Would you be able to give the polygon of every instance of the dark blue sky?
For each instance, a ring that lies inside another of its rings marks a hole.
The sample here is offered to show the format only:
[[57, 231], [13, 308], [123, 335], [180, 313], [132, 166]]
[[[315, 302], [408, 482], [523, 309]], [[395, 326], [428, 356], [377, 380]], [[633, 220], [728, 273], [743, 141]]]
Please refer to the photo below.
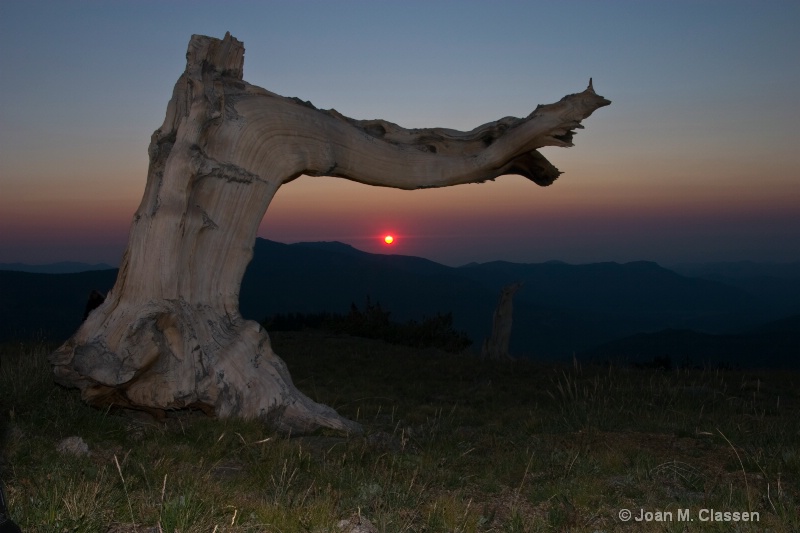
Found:
[[173, 85], [184, 68], [186, 45], [193, 32], [222, 37], [227, 30], [246, 44], [245, 79], [280, 94], [298, 97], [356, 118], [383, 118], [408, 127], [441, 126], [465, 130], [507, 115], [526, 116], [535, 106], [584, 89], [591, 75], [597, 91], [614, 102], [585, 121], [573, 148], [542, 151], [565, 175], [545, 190], [519, 177], [503, 177], [492, 183], [413, 192], [379, 189], [328, 178], [301, 178], [279, 191], [262, 224], [260, 235], [279, 241], [340, 240], [370, 251], [388, 251], [378, 238], [388, 230], [398, 235], [393, 252], [423, 256], [449, 264], [498, 259], [531, 262], [559, 259], [573, 262], [648, 259], [667, 264], [684, 261], [737, 260], [800, 261], [800, 109], [796, 95], [800, 82], [800, 3], [792, 1], [506, 2], [214, 2], [96, 1], [92, 2], [0, 2], [0, 69], [4, 72], [0, 108], [0, 262], [72, 260], [118, 262], [127, 238], [127, 228], [144, 190], [149, 136], [162, 122]]

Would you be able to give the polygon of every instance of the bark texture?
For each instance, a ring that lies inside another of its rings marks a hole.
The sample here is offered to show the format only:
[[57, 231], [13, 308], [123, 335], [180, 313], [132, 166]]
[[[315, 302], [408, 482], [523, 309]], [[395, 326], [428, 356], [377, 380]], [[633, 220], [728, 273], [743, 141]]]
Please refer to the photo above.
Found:
[[372, 185], [409, 189], [481, 182], [505, 174], [521, 174], [541, 185], [550, 185], [560, 172], [535, 150], [544, 146], [571, 146], [574, 130], [596, 109], [611, 103], [589, 88], [553, 104], [538, 107], [526, 118], [505, 118], [466, 132], [437, 128], [408, 130], [383, 120], [352, 120], [333, 110], [318, 110], [308, 102], [283, 97], [243, 81], [244, 44], [227, 34], [223, 40], [195, 35], [189, 41], [186, 70], [177, 81], [162, 125], [152, 135], [149, 150], [150, 164], [143, 199], [133, 219], [128, 244], [115, 286], [75, 333], [51, 357], [57, 382], [80, 389], [84, 400], [96, 406], [116, 405], [155, 412], [196, 407], [216, 416], [263, 417], [285, 430], [304, 431], [320, 427], [358, 432], [359, 426], [297, 391], [282, 360], [273, 353], [267, 333], [257, 322], [243, 319], [238, 308], [240, 283], [251, 256], [259, 224], [277, 188], [301, 175], [337, 176]]
[[492, 332], [489, 339], [485, 339], [482, 348], [482, 357], [498, 360], [512, 360], [509, 350], [510, 338], [512, 329], [513, 315], [513, 298], [515, 294], [522, 286], [523, 282], [517, 282], [503, 287], [499, 300], [493, 315]]

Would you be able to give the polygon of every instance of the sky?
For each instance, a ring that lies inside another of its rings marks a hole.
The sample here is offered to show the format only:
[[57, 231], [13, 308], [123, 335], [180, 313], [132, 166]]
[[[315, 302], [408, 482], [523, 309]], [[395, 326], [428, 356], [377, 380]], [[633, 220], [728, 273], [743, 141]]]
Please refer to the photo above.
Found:
[[[398, 1], [68, 1], [56, 2], [2, 0], [0, 10], [0, 262], [44, 263], [67, 260], [118, 265], [126, 245], [129, 226], [145, 189], [149, 136], [161, 125], [175, 83], [185, 67], [186, 48], [192, 33], [221, 37], [228, 31], [245, 44], [244, 80], [280, 94], [297, 97], [357, 119], [383, 118], [409, 128], [444, 127], [465, 130], [507, 116], [525, 117], [537, 106], [583, 90], [592, 76], [595, 90], [613, 102], [585, 120], [572, 148], [543, 148], [541, 152], [565, 174], [546, 189], [516, 175], [485, 183], [415, 191], [379, 188], [328, 177], [302, 177], [282, 187], [267, 210], [258, 235], [279, 242], [340, 241], [370, 252], [416, 255], [453, 266], [496, 260], [534, 263], [552, 260], [579, 262], [652, 260], [666, 266], [687, 262], [735, 261], [800, 262], [800, 1], [781, 1]], [[382, 242], [385, 233], [395, 234], [391, 248]]]

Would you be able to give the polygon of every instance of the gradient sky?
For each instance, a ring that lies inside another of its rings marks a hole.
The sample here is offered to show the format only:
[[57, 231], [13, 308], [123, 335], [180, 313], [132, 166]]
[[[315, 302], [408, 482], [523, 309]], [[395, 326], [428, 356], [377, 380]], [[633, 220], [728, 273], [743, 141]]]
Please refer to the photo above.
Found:
[[[246, 45], [244, 78], [252, 84], [360, 119], [383, 118], [407, 127], [447, 127], [465, 130], [505, 116], [527, 116], [535, 107], [584, 89], [591, 75], [596, 91], [614, 102], [585, 121], [572, 149], [546, 148], [541, 152], [565, 174], [547, 189], [514, 175], [483, 184], [411, 192], [371, 187], [339, 179], [302, 177], [279, 190], [262, 223], [260, 236], [283, 242], [339, 240], [367, 251], [418, 255], [451, 265], [500, 259], [521, 262], [560, 260], [571, 262], [653, 260], [665, 265], [689, 261], [800, 261], [800, 1], [570, 1], [566, 2], [334, 1], [219, 2], [215, 1], [98, 1], [48, 2], [3, 0], [0, 11], [0, 262], [40, 263], [65, 260], [119, 264], [129, 225], [144, 190], [150, 134], [162, 123], [174, 83], [184, 69], [186, 47], [192, 33], [222, 37], [228, 30]], [[398, 237], [390, 249], [379, 238], [388, 230]]]

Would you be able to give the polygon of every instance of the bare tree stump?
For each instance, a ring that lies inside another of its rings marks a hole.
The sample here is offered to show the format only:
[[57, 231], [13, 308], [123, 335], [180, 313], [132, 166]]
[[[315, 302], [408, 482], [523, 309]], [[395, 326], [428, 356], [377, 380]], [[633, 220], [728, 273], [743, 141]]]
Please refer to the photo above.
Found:
[[513, 298], [515, 294], [522, 286], [523, 282], [517, 282], [503, 287], [498, 303], [493, 314], [493, 325], [491, 335], [489, 339], [485, 339], [482, 348], [482, 356], [486, 358], [498, 360], [512, 360], [509, 350], [510, 338], [512, 329], [513, 309]]
[[338, 415], [333, 409], [313, 402], [295, 388], [284, 363], [272, 350], [269, 337], [259, 324], [241, 317], [238, 305], [241, 280], [252, 253], [259, 224], [278, 187], [302, 175], [342, 177], [368, 184], [408, 189], [482, 182], [504, 174], [521, 174], [541, 185], [549, 185], [561, 173], [535, 150], [544, 146], [571, 146], [574, 129], [597, 108], [611, 103], [589, 88], [553, 104], [538, 107], [527, 119], [505, 118], [466, 132], [443, 129], [406, 129], [382, 120], [352, 120], [333, 110], [324, 111], [298, 99], [282, 97], [243, 81], [244, 44], [227, 34], [223, 40], [195, 35], [189, 43], [186, 69], [176, 83], [163, 125], [153, 133], [149, 149], [150, 164], [144, 196], [132, 222], [129, 240], [116, 283], [105, 300], [51, 357], [57, 383], [81, 389], [83, 400], [95, 406], [113, 405], [157, 412], [194, 407], [221, 417], [268, 418], [283, 430], [302, 431], [323, 427], [358, 432], [359, 425]]

